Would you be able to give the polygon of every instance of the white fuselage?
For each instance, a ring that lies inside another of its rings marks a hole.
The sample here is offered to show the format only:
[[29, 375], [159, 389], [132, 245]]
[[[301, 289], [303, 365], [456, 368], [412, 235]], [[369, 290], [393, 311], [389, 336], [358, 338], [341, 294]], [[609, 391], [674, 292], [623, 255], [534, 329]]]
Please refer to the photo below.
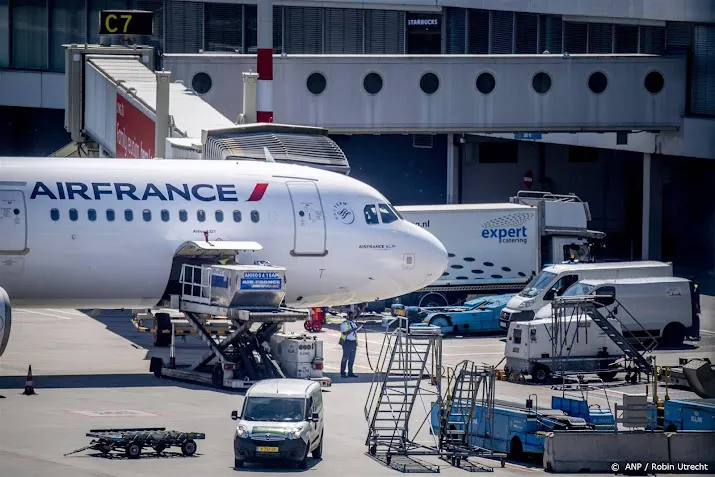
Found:
[[[257, 241], [264, 249], [239, 254], [240, 264], [262, 259], [286, 268], [286, 305], [299, 307], [336, 306], [399, 296], [428, 285], [441, 275], [447, 263], [447, 251], [434, 236], [406, 220], [395, 220], [387, 224], [392, 209], [385, 197], [370, 186], [345, 176], [310, 167], [249, 161], [117, 160], [34, 158], [0, 158], [0, 287], [6, 290], [14, 307], [121, 308], [153, 307], [161, 300], [167, 286], [174, 255], [183, 242], [209, 239], [213, 241]], [[388, 220], [371, 220], [371, 206], [379, 216]]]

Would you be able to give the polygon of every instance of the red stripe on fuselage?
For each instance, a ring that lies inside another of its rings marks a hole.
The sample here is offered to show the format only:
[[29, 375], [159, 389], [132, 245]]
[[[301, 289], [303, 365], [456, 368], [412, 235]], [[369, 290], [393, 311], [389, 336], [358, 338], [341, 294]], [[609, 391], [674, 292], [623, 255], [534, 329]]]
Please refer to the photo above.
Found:
[[268, 183], [258, 183], [254, 188], [248, 200], [249, 201], [260, 201], [264, 195], [268, 187]]

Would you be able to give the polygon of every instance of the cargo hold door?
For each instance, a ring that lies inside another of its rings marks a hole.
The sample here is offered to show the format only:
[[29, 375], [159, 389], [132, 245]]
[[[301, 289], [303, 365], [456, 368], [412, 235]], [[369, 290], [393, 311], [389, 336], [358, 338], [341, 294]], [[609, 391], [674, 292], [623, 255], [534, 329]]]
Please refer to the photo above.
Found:
[[27, 253], [27, 235], [26, 210], [24, 196], [22, 191], [0, 189], [0, 254], [23, 254]]
[[294, 245], [290, 255], [299, 256], [323, 256], [327, 255], [326, 244], [326, 224], [317, 184], [311, 181], [286, 181], [290, 196], [294, 215]]

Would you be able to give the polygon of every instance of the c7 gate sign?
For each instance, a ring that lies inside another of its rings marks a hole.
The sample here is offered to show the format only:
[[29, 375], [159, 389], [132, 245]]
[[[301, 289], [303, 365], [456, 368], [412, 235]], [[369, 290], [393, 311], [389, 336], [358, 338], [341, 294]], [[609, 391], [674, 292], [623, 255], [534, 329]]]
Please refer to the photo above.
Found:
[[152, 158], [154, 155], [155, 133], [155, 125], [154, 121], [133, 105], [126, 99], [117, 92], [116, 107], [116, 135], [115, 158]]

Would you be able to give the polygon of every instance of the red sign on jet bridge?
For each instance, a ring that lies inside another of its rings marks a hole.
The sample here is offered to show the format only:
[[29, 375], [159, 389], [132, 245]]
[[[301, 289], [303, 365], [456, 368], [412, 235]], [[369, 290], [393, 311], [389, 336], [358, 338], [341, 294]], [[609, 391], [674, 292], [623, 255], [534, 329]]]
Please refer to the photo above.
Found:
[[116, 135], [115, 158], [154, 158], [155, 133], [155, 122], [117, 92], [116, 107]]

